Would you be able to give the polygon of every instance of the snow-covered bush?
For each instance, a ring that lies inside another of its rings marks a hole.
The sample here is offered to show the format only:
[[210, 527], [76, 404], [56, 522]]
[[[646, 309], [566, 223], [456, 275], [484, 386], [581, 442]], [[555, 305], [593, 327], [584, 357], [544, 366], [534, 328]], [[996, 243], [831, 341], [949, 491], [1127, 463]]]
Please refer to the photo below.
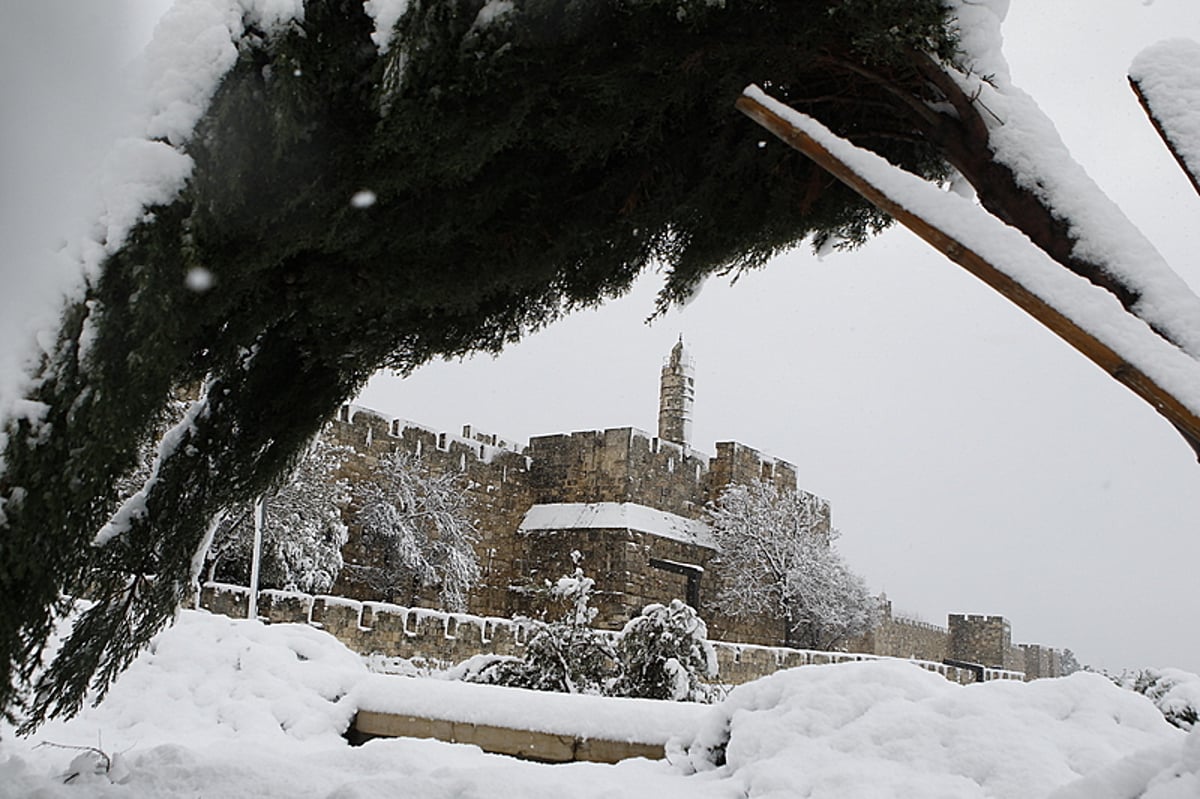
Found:
[[567, 606], [561, 617], [554, 622], [526, 621], [535, 628], [523, 657], [479, 655], [455, 666], [445, 675], [450, 679], [568, 693], [584, 693], [681, 701], [711, 701], [713, 692], [703, 679], [717, 676], [716, 652], [707, 640], [707, 627], [692, 608], [677, 598], [667, 605], [650, 604], [616, 636], [590, 627], [597, 612], [589, 603], [595, 581], [583, 574], [578, 551], [572, 553], [576, 570], [543, 589], [551, 600]]
[[620, 673], [620, 661], [612, 642], [606, 634], [589, 626], [598, 611], [589, 604], [595, 580], [585, 576], [579, 564], [580, 556], [577, 551], [571, 554], [577, 566], [571, 575], [564, 576], [546, 588], [551, 598], [567, 606], [561, 618], [551, 623], [535, 622], [537, 630], [529, 641], [523, 658], [498, 657], [463, 671], [462, 680], [566, 693], [608, 694]]
[[652, 604], [645, 607], [640, 615], [629, 621], [622, 631], [617, 647], [622, 667], [622, 675], [613, 686], [614, 695], [680, 701], [709, 701], [714, 690], [703, 679], [717, 676], [716, 652], [708, 641], [706, 624], [690, 606], [675, 598], [668, 605]]
[[1114, 679], [1117, 684], [1144, 695], [1156, 705], [1168, 722], [1184, 730], [1198, 729], [1197, 724], [1200, 719], [1200, 676], [1179, 669], [1169, 668], [1158, 669], [1148, 668], [1133, 672], [1127, 672]]

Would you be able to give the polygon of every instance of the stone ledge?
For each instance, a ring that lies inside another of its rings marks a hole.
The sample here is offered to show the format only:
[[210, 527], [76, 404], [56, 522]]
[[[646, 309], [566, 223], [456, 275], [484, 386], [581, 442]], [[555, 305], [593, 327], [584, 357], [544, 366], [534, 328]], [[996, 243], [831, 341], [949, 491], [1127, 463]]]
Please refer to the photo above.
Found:
[[615, 763], [625, 759], [637, 757], [660, 759], [665, 755], [662, 744], [579, 738], [571, 736], [482, 724], [458, 722], [407, 715], [358, 710], [348, 735], [357, 744], [376, 737], [399, 737], [430, 738], [448, 742], [476, 745], [486, 752], [502, 754], [539, 762], [558, 763], [581, 761], [605, 763]]

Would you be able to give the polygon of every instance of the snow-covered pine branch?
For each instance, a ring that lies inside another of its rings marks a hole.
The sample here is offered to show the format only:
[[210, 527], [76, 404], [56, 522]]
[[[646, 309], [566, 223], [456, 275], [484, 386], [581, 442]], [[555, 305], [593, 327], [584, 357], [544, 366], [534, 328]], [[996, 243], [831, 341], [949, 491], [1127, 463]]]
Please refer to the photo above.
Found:
[[[978, 205], [833, 132], [815, 116], [780, 102], [751, 85], [737, 105], [753, 119], [1023, 309], [1151, 405], [1177, 428], [1200, 457], [1200, 299], [1126, 216], [1071, 157], [1051, 122], [1028, 95], [1012, 84], [1000, 46], [1000, 28], [1008, 3], [951, 1], [960, 34], [957, 54], [949, 60], [916, 48], [908, 54], [909, 67], [925, 78], [925, 91], [911, 92], [897, 83], [905, 72], [839, 61], [832, 66], [858, 74], [888, 90], [899, 109], [907, 108], [911, 126], [940, 152], [974, 190]], [[1145, 82], [1144, 103], [1188, 174], [1192, 168], [1184, 154], [1194, 154], [1199, 102], [1195, 98], [1200, 59], [1193, 44], [1185, 43], [1156, 48], [1134, 65], [1135, 90]]]
[[[265, 510], [260, 587], [318, 593], [329, 590], [342, 568], [342, 548], [349, 535], [341, 513], [350, 501], [349, 485], [338, 473], [349, 452], [347, 448], [330, 444], [318, 437], [279, 487], [264, 497]], [[253, 533], [252, 502], [231, 509], [215, 532], [206, 560], [208, 578], [245, 585], [249, 574]]]

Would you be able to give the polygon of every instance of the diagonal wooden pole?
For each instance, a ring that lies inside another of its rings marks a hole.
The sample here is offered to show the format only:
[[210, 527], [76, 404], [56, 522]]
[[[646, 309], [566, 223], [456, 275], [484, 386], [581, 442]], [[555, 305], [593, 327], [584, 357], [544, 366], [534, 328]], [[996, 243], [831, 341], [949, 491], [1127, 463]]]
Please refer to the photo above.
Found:
[[1200, 418], [1169, 392], [1119, 354], [1025, 287], [947, 233], [906, 208], [807, 134], [752, 97], [742, 95], [735, 104], [738, 109], [785, 143], [807, 156], [825, 170], [913, 232], [951, 260], [964, 268], [1028, 313], [1119, 382], [1146, 401], [1178, 430], [1200, 459]]

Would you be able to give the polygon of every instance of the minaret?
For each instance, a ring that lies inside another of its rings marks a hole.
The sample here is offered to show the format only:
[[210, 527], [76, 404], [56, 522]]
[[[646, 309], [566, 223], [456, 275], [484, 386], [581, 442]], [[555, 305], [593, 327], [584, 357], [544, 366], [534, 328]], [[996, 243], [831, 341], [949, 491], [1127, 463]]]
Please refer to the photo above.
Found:
[[684, 346], [681, 336], [661, 370], [660, 403], [658, 426], [658, 438], [690, 447], [694, 396], [693, 363]]

